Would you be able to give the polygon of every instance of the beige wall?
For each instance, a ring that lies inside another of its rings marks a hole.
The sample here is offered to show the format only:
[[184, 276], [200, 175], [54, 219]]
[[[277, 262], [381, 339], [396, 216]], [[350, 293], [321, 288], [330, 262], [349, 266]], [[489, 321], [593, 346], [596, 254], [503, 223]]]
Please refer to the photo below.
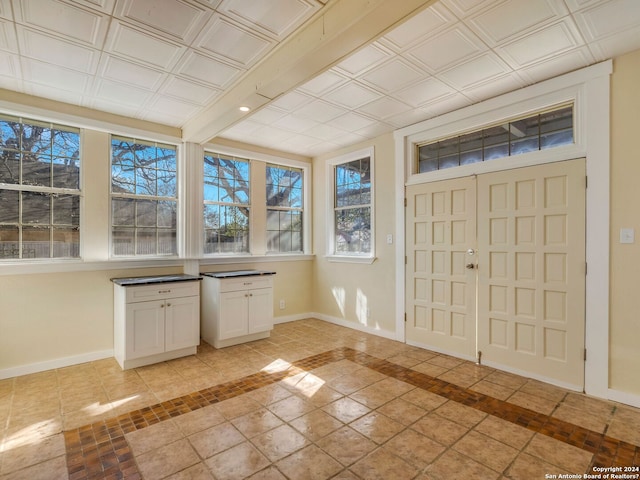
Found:
[[[316, 256], [314, 273], [313, 298], [313, 311], [340, 321], [344, 321], [356, 327], [378, 330], [387, 335], [391, 334], [395, 335], [395, 243], [390, 245], [386, 243], [386, 235], [394, 233], [395, 218], [394, 207], [394, 144], [392, 134], [387, 134], [377, 138], [374, 143], [375, 230], [376, 260], [371, 264], [336, 263], [328, 261], [325, 257], [327, 250], [327, 233], [331, 216], [327, 215], [328, 197], [332, 193], [326, 191], [327, 175], [332, 175], [332, 169], [326, 162], [337, 156], [371, 146], [370, 142], [316, 158], [313, 165], [314, 191], [314, 252]], [[366, 314], [367, 308], [371, 312], [368, 319]]]
[[[640, 76], [640, 50], [615, 59], [611, 87], [611, 229], [610, 326], [610, 388], [640, 396], [640, 278], [638, 274], [640, 270], [640, 189], [638, 183], [640, 179], [640, 156], [638, 152], [638, 139], [640, 104], [640, 92], [638, 88]], [[621, 228], [635, 228], [635, 244], [619, 244], [619, 233]]]

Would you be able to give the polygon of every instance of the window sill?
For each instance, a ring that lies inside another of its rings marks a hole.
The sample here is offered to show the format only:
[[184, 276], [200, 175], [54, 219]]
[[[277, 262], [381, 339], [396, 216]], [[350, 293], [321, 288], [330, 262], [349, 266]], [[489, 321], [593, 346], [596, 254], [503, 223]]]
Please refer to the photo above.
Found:
[[146, 259], [142, 258], [114, 258], [103, 261], [95, 260], [84, 261], [80, 259], [64, 259], [56, 260], [0, 262], [0, 276], [34, 274], [77, 272], [134, 269], [166, 267], [175, 267], [182, 268], [187, 260], [193, 260], [198, 261], [200, 265], [259, 263], [297, 261], [309, 261], [314, 259], [314, 255], [306, 254], [289, 255], [284, 253], [276, 255], [236, 256], [213, 257], [189, 259], [173, 257], [165, 258], [151, 257]]
[[329, 262], [336, 263], [343, 263], [366, 264], [372, 264], [376, 259], [376, 257], [367, 256], [363, 256], [335, 255], [326, 255], [325, 257]]

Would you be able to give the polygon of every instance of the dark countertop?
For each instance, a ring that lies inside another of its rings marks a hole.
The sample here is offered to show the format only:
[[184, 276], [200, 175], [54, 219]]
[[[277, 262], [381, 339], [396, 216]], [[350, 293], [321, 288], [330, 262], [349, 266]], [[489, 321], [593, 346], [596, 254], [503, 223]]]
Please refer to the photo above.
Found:
[[238, 277], [255, 276], [274, 275], [277, 273], [272, 271], [248, 270], [240, 270], [236, 271], [216, 272], [201, 273], [201, 275], [216, 278], [227, 278]]
[[134, 286], [151, 284], [175, 282], [190, 281], [195, 281], [202, 280], [202, 276], [197, 276], [182, 274], [176, 274], [174, 275], [144, 276], [140, 277], [118, 278], [112, 278], [111, 281], [116, 284], [123, 286]]

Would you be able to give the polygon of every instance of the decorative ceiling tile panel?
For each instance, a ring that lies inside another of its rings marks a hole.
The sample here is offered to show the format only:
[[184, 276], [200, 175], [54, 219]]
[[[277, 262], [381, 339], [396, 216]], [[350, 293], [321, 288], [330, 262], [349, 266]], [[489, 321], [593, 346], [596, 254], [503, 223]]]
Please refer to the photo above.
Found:
[[635, 29], [640, 22], [640, 3], [636, 0], [611, 0], [599, 2], [593, 6], [579, 12], [574, 15], [583, 32], [588, 40], [599, 40], [628, 29]]
[[579, 35], [572, 24], [569, 19], [553, 24], [543, 29], [533, 32], [497, 49], [510, 64], [515, 69], [533, 64], [565, 53], [580, 46], [581, 42]]
[[200, 82], [222, 89], [227, 87], [240, 75], [241, 70], [233, 66], [220, 61], [200, 54], [190, 50], [185, 56], [177, 68], [177, 73]]
[[358, 111], [362, 112], [374, 118], [383, 120], [389, 117], [394, 116], [412, 109], [412, 107], [402, 102], [389, 97], [383, 97], [379, 99], [362, 106]]
[[178, 77], [169, 77], [164, 83], [160, 90], [160, 93], [176, 98], [184, 100], [201, 105], [205, 105], [217, 96], [221, 94], [222, 90], [212, 88]]
[[585, 67], [594, 63], [595, 59], [587, 47], [581, 48], [557, 55], [519, 70], [519, 74], [531, 84], [574, 70]]
[[511, 39], [517, 35], [525, 33], [530, 29], [535, 28], [553, 21], [569, 13], [563, 2], [556, 0], [508, 0], [500, 2], [493, 2], [491, 7], [468, 19], [466, 24], [474, 26], [476, 30], [491, 47]]
[[181, 0], [120, 0], [116, 10], [119, 17], [128, 21], [141, 25], [155, 33], [161, 32], [177, 40], [190, 44], [211, 14], [209, 10]]
[[406, 55], [407, 57], [424, 65], [433, 72], [442, 70], [487, 50], [487, 48], [481, 40], [463, 25], [459, 24], [456, 27], [429, 39], [408, 51]]
[[315, 2], [300, 0], [272, 0], [268, 2], [251, 0], [224, 0], [217, 9], [239, 20], [246, 25], [250, 25], [277, 39], [282, 39], [313, 14], [320, 6]]
[[25, 25], [34, 27], [98, 48], [102, 48], [108, 25], [108, 18], [101, 15], [94, 11], [90, 11], [75, 5], [71, 5], [57, 0], [14, 0], [13, 4], [16, 21]]
[[341, 62], [335, 68], [351, 76], [357, 76], [374, 67], [386, 59], [390, 58], [393, 54], [388, 50], [384, 48], [378, 43], [374, 43], [364, 47]]
[[160, 85], [166, 75], [163, 71], [156, 70], [134, 63], [112, 56], [105, 55], [101, 62], [100, 70], [102, 78], [109, 79], [149, 90], [156, 90]]
[[320, 100], [315, 100], [302, 106], [296, 110], [297, 114], [304, 117], [313, 119], [321, 123], [328, 122], [341, 115], [347, 112], [348, 110]]
[[325, 96], [326, 100], [332, 102], [349, 109], [354, 109], [381, 97], [381, 94], [352, 81], [346, 85], [342, 86]]
[[309, 102], [313, 98], [297, 91], [293, 91], [278, 98], [271, 103], [272, 106], [279, 108], [287, 112], [293, 111], [305, 104]]
[[345, 114], [332, 120], [331, 124], [336, 127], [349, 132], [355, 132], [358, 130], [364, 129], [373, 125], [378, 122], [369, 118], [354, 112], [349, 112]]
[[364, 82], [385, 92], [390, 93], [416, 82], [424, 75], [424, 72], [411, 65], [406, 61], [400, 58], [396, 58], [379, 66], [363, 75], [360, 79]]
[[102, 100], [129, 105], [131, 107], [141, 108], [152, 96], [152, 93], [147, 90], [124, 84], [106, 79], [101, 79], [95, 88], [96, 92], [95, 97]]
[[431, 36], [449, 27], [457, 20], [446, 8], [439, 4], [434, 4], [416, 15], [394, 29], [383, 37], [381, 41], [398, 51], [404, 50], [426, 36]]
[[60, 90], [74, 92], [80, 95], [84, 93], [91, 79], [89, 75], [51, 64], [23, 57], [21, 63], [23, 75], [25, 81], [60, 89]]
[[274, 127], [281, 128], [292, 132], [301, 133], [313, 128], [317, 126], [319, 123], [309, 118], [293, 114], [289, 114], [275, 122], [273, 124]]
[[318, 97], [330, 90], [342, 84], [346, 83], [348, 79], [339, 74], [333, 69], [325, 72], [299, 87], [298, 90], [309, 94]]
[[186, 47], [180, 45], [176, 43], [134, 28], [121, 22], [113, 21], [107, 42], [107, 51], [124, 56], [133, 60], [158, 68], [170, 70], [174, 67], [178, 60], [186, 51]]
[[94, 74], [97, 66], [99, 52], [93, 49], [78, 44], [72, 43], [66, 40], [23, 27], [17, 25], [17, 31], [20, 48], [24, 56], [85, 73]]
[[414, 107], [418, 107], [434, 101], [439, 100], [457, 93], [454, 89], [435, 78], [427, 78], [426, 80], [422, 81], [417, 84], [395, 93], [394, 96]]
[[6, 82], [6, 84], [13, 84], [18, 82], [10, 81], [14, 78], [19, 78], [21, 77], [19, 64], [16, 58], [12, 55], [7, 52], [0, 51], [0, 77], [4, 76], [7, 78], [0, 78], [0, 85], [2, 82]]
[[199, 36], [195, 43], [196, 47], [218, 56], [245, 69], [249, 67], [276, 44], [273, 41], [253, 33], [216, 14], [210, 21], [208, 25]]
[[493, 80], [510, 72], [510, 68], [495, 55], [491, 53], [484, 54], [439, 74], [438, 77], [448, 84], [460, 91], [473, 87], [481, 83]]
[[18, 53], [17, 41], [14, 26], [10, 21], [0, 20], [0, 50], [9, 51], [13, 53]]

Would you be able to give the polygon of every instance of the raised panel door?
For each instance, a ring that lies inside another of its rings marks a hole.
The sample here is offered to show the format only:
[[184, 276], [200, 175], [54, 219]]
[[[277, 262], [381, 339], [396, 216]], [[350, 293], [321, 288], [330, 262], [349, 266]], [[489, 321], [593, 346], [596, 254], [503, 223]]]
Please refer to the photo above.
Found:
[[248, 323], [248, 334], [260, 332], [268, 331], [273, 328], [273, 295], [271, 287], [270, 288], [249, 290], [248, 314], [249, 318]]
[[169, 299], [166, 301], [165, 332], [165, 347], [166, 351], [175, 350], [195, 346], [199, 344], [199, 297], [185, 297]]
[[163, 300], [153, 301], [127, 304], [126, 310], [126, 328], [125, 341], [126, 359], [133, 359], [163, 353], [165, 350], [165, 305]]
[[219, 320], [218, 331], [218, 340], [224, 340], [249, 334], [248, 325], [248, 301], [249, 299], [247, 291], [235, 291], [233, 292], [225, 292], [220, 294]]
[[535, 375], [540, 378], [551, 379], [572, 388], [582, 388], [584, 381], [585, 253], [585, 160], [573, 160], [482, 175], [478, 176], [478, 346], [484, 362]]
[[470, 358], [475, 355], [475, 272], [476, 213], [475, 200], [475, 177], [407, 186], [407, 218], [406, 247], [407, 259], [406, 278], [407, 306], [406, 342]]

